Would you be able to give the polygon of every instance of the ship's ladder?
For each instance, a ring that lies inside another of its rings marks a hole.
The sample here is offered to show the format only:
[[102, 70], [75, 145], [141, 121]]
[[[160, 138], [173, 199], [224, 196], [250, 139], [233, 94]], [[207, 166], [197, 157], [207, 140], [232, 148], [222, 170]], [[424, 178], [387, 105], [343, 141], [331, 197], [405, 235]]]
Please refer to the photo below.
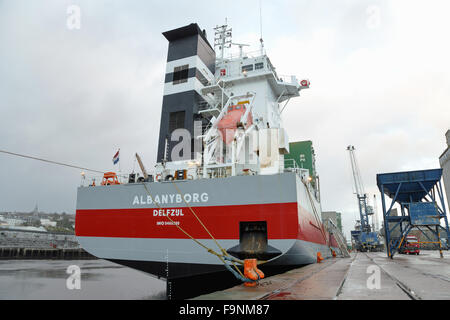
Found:
[[[178, 187], [175, 182], [172, 181], [172, 183], [183, 200], [185, 204], [189, 209], [196, 219], [208, 234], [215, 243], [220, 250], [221, 254], [217, 252], [211, 248], [208, 247], [192, 236], [185, 230], [181, 226], [171, 219], [169, 215], [165, 215], [166, 218], [183, 233], [200, 246], [204, 248], [208, 252], [218, 257], [224, 265], [228, 271], [230, 271], [236, 278], [245, 283], [253, 284], [264, 276], [256, 267], [257, 264], [262, 264], [267, 261], [263, 261], [255, 262], [253, 269], [256, 272], [251, 272], [251, 274], [256, 274], [256, 278], [250, 279], [242, 273], [240, 269], [236, 265], [236, 263], [246, 266], [249, 261], [243, 261], [232, 256], [228, 254], [226, 250], [221, 246], [208, 229], [203, 223], [192, 208], [185, 200], [183, 195], [181, 191]], [[154, 198], [148, 189], [145, 182], [143, 185], [147, 193], [151, 198], [153, 203], [160, 209], [162, 209], [158, 202], [153, 201]], [[226, 262], [228, 261], [232, 264], [233, 268]], [[245, 274], [248, 275], [247, 269], [245, 267]]]
[[327, 219], [328, 224], [329, 228], [329, 232], [333, 234], [338, 244], [338, 246], [340, 250], [343, 257], [350, 257], [344, 238], [340, 230], [334, 223], [331, 219]]

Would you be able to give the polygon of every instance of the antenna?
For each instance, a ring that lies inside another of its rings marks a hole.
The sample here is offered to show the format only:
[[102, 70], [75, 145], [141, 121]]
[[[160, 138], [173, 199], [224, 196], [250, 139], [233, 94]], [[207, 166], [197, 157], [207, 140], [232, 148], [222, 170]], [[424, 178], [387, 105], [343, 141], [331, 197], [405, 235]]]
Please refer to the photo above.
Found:
[[224, 58], [224, 54], [225, 48], [229, 48], [231, 47], [232, 39], [231, 41], [232, 35], [232, 29], [228, 27], [227, 23], [227, 19], [225, 19], [225, 24], [221, 26], [216, 26], [216, 28], [214, 28], [215, 32], [214, 44], [214, 48], [219, 47], [221, 59], [222, 61]]
[[262, 23], [262, 0], [259, 1], [260, 13], [260, 35], [261, 51], [262, 56], [264, 53], [264, 45], [263, 40]]
[[239, 47], [240, 53], [240, 58], [244, 57], [243, 56], [243, 47], [246, 46], [251, 46], [247, 44], [233, 43], [231, 43], [231, 45], [235, 45]]
[[262, 34], [262, 0], [259, 1], [260, 17], [260, 41], [262, 41], [262, 37], [263, 39]]

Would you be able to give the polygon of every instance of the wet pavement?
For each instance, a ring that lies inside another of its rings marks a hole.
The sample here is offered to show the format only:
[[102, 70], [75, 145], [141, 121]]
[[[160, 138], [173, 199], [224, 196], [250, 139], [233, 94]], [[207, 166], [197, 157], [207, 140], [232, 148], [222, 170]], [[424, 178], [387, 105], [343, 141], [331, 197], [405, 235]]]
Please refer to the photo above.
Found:
[[335, 299], [342, 300], [408, 300], [410, 299], [391, 277], [376, 264], [371, 259], [372, 257], [382, 255], [380, 256], [387, 259], [386, 254], [372, 253], [358, 253], [357, 255], [349, 267], [349, 270], [342, 287], [341, 291], [336, 295]]
[[[0, 300], [21, 299], [77, 300], [82, 299], [88, 300], [95, 299], [143, 299], [154, 300], [165, 299], [166, 283], [147, 274], [103, 260], [75, 260], [71, 261], [65, 260], [0, 260]], [[79, 267], [80, 277], [75, 270]], [[73, 268], [68, 270], [69, 266], [78, 266]]]
[[423, 250], [419, 256], [399, 255], [394, 256], [394, 263], [384, 256], [377, 255], [373, 257], [373, 262], [380, 266], [384, 272], [388, 273], [392, 278], [405, 293], [413, 299], [436, 300], [446, 300], [450, 299], [450, 253], [444, 250], [444, 258], [440, 259], [438, 251], [430, 252], [424, 252]]
[[438, 251], [422, 251], [419, 256], [411, 255], [396, 255], [393, 260], [389, 259], [384, 252], [372, 253], [353, 253], [350, 258], [339, 258], [326, 260], [319, 264], [310, 265], [278, 275], [261, 280], [258, 287], [250, 288], [240, 285], [229, 289], [194, 298], [204, 300], [232, 300], [236, 299], [253, 300], [263, 299], [276, 300], [398, 300], [425, 300], [450, 299], [450, 253], [444, 250], [444, 258], [440, 259]]

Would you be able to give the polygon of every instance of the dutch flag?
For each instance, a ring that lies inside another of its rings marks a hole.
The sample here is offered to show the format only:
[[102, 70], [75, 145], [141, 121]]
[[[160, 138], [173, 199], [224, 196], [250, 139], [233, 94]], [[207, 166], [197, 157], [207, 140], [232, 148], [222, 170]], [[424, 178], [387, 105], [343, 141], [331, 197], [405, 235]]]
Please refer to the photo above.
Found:
[[112, 160], [114, 165], [116, 165], [119, 161], [119, 156], [120, 148], [118, 152], [117, 150], [117, 152], [114, 156]]

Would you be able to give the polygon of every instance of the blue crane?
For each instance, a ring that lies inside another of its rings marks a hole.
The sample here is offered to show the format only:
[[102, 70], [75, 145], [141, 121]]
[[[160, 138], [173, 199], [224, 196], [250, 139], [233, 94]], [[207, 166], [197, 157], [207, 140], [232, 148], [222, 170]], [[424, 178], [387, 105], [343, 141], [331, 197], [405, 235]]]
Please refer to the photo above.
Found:
[[359, 224], [357, 223], [355, 230], [351, 231], [352, 238], [356, 245], [356, 250], [361, 251], [379, 251], [381, 248], [379, 239], [377, 234], [371, 227], [368, 217], [374, 214], [373, 207], [368, 205], [368, 198], [365, 192], [363, 183], [355, 155], [355, 146], [348, 146], [347, 149], [349, 152], [351, 165], [355, 187], [355, 193], [357, 197], [360, 216]]

